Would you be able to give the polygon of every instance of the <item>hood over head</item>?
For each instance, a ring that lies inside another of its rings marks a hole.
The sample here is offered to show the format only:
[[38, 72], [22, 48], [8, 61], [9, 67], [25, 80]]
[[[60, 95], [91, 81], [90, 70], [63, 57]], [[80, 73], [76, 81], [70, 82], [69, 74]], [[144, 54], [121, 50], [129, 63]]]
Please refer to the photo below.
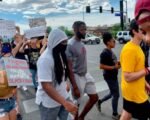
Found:
[[64, 31], [63, 31], [59, 29], [53, 29], [50, 33], [48, 37], [48, 45], [47, 46], [49, 50], [51, 50], [55, 47], [60, 43], [63, 41], [68, 39], [68, 38]]

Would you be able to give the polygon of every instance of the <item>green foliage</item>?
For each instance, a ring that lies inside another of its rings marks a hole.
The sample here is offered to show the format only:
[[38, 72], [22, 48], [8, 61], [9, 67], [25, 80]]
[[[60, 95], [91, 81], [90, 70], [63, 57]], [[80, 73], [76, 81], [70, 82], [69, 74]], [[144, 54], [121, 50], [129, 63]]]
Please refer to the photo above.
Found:
[[73, 31], [68, 29], [67, 27], [61, 26], [60, 25], [59, 29], [63, 30], [66, 34], [68, 37], [72, 37], [74, 33], [73, 32]]
[[115, 39], [116, 37], [116, 35], [118, 31], [121, 31], [121, 28], [119, 23], [114, 25], [113, 25], [110, 30], [109, 33], [110, 31]]
[[47, 30], [48, 35], [50, 33], [52, 29], [51, 26], [49, 26], [48, 25]]

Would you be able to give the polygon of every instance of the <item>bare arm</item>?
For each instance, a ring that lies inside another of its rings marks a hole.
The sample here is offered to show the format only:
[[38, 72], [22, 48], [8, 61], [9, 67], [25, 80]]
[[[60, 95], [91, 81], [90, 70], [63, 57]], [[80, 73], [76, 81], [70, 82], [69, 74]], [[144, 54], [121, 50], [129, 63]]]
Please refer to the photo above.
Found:
[[115, 66], [110, 66], [102, 64], [100, 64], [100, 69], [108, 70], [112, 70], [115, 69]]
[[72, 70], [73, 69], [72, 65], [72, 61], [70, 60], [68, 60], [69, 73], [69, 75], [70, 81], [73, 87], [76, 88], [77, 86], [76, 82], [75, 81], [74, 74]]
[[18, 52], [23, 42], [21, 40], [16, 46], [16, 47], [12, 49], [12, 55], [15, 56], [16, 56], [16, 55]]
[[100, 69], [108, 70], [119, 69], [120, 67], [120, 66], [117, 62], [114, 66], [110, 66], [102, 64], [100, 64]]
[[43, 53], [46, 48], [47, 44], [44, 44], [42, 48], [40, 50], [40, 55]]
[[43, 82], [41, 83], [44, 90], [48, 95], [49, 96], [57, 102], [64, 106], [66, 110], [74, 114], [77, 112], [77, 106], [76, 106], [72, 103], [66, 100], [65, 99], [65, 98], [60, 95], [53, 86], [52, 83], [48, 82]]
[[73, 87], [73, 91], [75, 96], [78, 98], [80, 97], [80, 93], [76, 83], [75, 80], [74, 74], [72, 70], [73, 69], [72, 65], [72, 61], [68, 59], [69, 75], [69, 78], [71, 83]]
[[19, 51], [20, 53], [24, 53], [25, 46], [29, 43], [27, 42], [26, 40], [20, 48]]
[[53, 99], [62, 105], [64, 105], [66, 101], [60, 94], [59, 96], [59, 94], [53, 86], [52, 83], [46, 82], [42, 82], [42, 86], [45, 92]]
[[127, 82], [131, 82], [139, 79], [140, 78], [145, 76], [146, 74], [145, 69], [135, 72], [123, 72], [124, 74], [125, 79]]

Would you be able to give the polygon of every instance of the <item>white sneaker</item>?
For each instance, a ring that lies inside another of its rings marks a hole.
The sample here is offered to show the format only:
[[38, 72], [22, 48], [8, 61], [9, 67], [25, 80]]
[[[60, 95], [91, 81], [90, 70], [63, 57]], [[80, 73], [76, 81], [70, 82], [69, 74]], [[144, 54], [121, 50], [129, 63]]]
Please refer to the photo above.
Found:
[[28, 90], [26, 86], [22, 86], [22, 88], [25, 92], [26, 91]]

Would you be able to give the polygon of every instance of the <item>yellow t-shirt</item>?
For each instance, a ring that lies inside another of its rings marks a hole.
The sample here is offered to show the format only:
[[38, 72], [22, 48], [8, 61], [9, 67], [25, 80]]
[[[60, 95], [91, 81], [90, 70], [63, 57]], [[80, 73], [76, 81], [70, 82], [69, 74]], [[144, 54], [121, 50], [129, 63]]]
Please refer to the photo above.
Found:
[[148, 96], [145, 90], [145, 78], [144, 76], [137, 80], [130, 82], [128, 82], [125, 80], [123, 72], [136, 72], [141, 70], [145, 68], [144, 61], [145, 61], [145, 57], [143, 52], [141, 48], [137, 45], [133, 43], [130, 41], [124, 46], [121, 52], [120, 59], [122, 71], [121, 76], [122, 81], [121, 82], [121, 86], [123, 98], [124, 98], [129, 101], [137, 103], [142, 103], [148, 100]]
[[0, 98], [4, 98], [12, 94], [14, 94], [14, 93], [16, 89], [16, 87], [12, 87], [8, 86], [8, 82], [6, 74], [6, 71], [2, 70], [0, 70]]

